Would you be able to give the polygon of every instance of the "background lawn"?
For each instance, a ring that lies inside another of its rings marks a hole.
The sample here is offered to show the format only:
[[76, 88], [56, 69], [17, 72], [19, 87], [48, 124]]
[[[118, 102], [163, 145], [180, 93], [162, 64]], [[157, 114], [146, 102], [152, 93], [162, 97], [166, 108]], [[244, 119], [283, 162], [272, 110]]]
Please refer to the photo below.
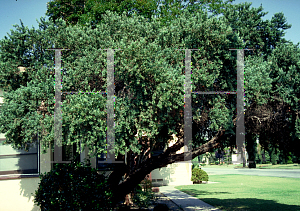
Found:
[[175, 188], [188, 194], [198, 198], [207, 203], [222, 210], [230, 211], [245, 210], [257, 211], [261, 210], [284, 211], [300, 211], [300, 179], [293, 178], [266, 177], [243, 175], [209, 175], [209, 181], [215, 182], [219, 182], [221, 183], [187, 185], [183, 186], [176, 186]]
[[[256, 164], [257, 169], [300, 169], [300, 165], [295, 163], [296, 164], [285, 164], [279, 165], [281, 164], [276, 165], [268, 164]], [[226, 165], [206, 165], [201, 167], [204, 171], [206, 167], [207, 168], [242, 168], [243, 166], [243, 164], [239, 164], [235, 165], [231, 164], [232, 165], [228, 165], [224, 164]], [[248, 168], [247, 166], [246, 168]]]

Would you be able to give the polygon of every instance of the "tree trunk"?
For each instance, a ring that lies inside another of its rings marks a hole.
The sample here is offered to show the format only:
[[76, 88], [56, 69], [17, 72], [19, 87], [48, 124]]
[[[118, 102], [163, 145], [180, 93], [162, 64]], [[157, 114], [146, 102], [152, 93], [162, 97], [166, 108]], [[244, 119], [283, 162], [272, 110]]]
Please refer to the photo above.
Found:
[[[112, 201], [114, 205], [121, 201], [125, 198], [128, 193], [132, 192], [137, 185], [141, 183], [141, 181], [145, 179], [146, 175], [150, 174], [154, 169], [160, 168], [169, 164], [180, 161], [184, 161], [184, 153], [176, 154], [176, 152], [184, 146], [184, 141], [182, 136], [181, 139], [178, 138], [179, 141], [170, 147], [167, 148], [162, 154], [148, 158], [143, 162], [135, 166], [134, 168], [124, 181], [120, 182], [120, 180], [125, 173], [128, 168], [127, 168], [125, 164], [116, 164], [119, 165], [110, 175], [108, 179], [108, 183], [113, 193]], [[216, 141], [224, 134], [224, 130], [220, 129], [216, 135], [210, 141], [203, 145], [197, 148], [194, 151], [186, 153], [191, 155], [192, 159], [199, 155], [203, 154], [212, 149], [219, 147], [219, 143]]]
[[257, 149], [256, 142], [256, 135], [252, 133], [247, 133], [245, 139], [246, 137], [247, 144], [246, 149], [248, 153], [249, 159], [249, 166], [247, 167], [252, 168], [256, 168], [255, 158], [256, 156], [256, 147]]

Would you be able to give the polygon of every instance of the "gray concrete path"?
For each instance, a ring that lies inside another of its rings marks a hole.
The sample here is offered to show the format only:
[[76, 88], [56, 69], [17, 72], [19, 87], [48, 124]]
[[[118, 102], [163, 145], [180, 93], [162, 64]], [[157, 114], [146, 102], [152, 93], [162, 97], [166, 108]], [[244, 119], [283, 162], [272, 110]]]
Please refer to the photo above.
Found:
[[178, 190], [174, 188], [176, 186], [160, 186], [159, 188], [159, 192], [163, 194], [179, 206], [185, 211], [193, 211], [197, 210], [208, 211], [222, 211], [198, 199]]

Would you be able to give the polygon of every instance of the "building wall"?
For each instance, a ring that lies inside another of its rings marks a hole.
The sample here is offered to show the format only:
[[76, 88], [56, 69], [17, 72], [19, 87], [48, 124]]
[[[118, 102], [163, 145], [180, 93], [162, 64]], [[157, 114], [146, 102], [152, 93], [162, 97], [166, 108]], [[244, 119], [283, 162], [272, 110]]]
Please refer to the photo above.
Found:
[[[37, 189], [40, 181], [39, 175], [30, 175], [33, 177], [27, 178], [21, 178], [20, 179], [21, 175], [2, 175], [0, 178], [0, 211], [38, 211], [41, 209], [33, 203], [34, 197], [33, 195]], [[46, 154], [40, 154], [40, 172], [42, 173], [49, 172], [51, 168], [50, 157], [51, 159], [50, 152], [49, 148]]]
[[34, 204], [33, 200], [34, 198], [31, 194], [32, 192], [33, 194], [38, 187], [38, 184], [40, 180], [39, 178], [22, 178], [20, 179], [12, 179], [0, 180], [0, 207], [1, 211], [36, 211], [40, 210], [40, 208]]
[[[178, 162], [170, 164], [165, 167], [158, 169], [156, 169], [151, 172], [152, 180], [152, 184], [156, 186], [169, 185], [190, 185], [194, 183], [191, 181], [192, 169], [192, 165], [191, 161], [187, 161], [185, 162]], [[177, 142], [178, 138], [174, 135], [172, 140], [170, 140], [169, 147], [170, 147]], [[177, 150], [176, 154], [180, 154], [184, 152], [184, 147], [182, 147], [178, 152]]]

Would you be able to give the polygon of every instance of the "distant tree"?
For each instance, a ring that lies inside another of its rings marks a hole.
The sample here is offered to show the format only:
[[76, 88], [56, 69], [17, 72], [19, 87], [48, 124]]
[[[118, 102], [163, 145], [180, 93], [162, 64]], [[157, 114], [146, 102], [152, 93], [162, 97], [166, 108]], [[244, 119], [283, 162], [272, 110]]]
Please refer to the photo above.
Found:
[[[276, 13], [271, 20], [261, 20], [267, 13], [263, 11], [262, 5], [258, 8], [251, 8], [251, 3], [246, 3], [235, 4], [230, 7], [226, 7], [221, 14], [232, 28], [241, 38], [246, 48], [255, 50], [245, 52], [245, 79], [248, 83], [245, 83], [245, 97], [246, 109], [245, 113], [246, 137], [246, 148], [252, 161], [255, 160], [256, 146], [256, 135], [260, 134], [260, 141], [263, 147], [268, 148], [268, 144], [264, 144], [271, 142], [277, 143], [281, 139], [281, 145], [275, 144], [277, 147], [293, 150], [287, 146], [293, 138], [293, 143], [297, 143], [296, 133], [299, 129], [297, 117], [300, 108], [296, 106], [296, 101], [294, 101], [294, 110], [290, 110], [291, 106], [288, 101], [284, 99], [286, 95], [277, 96], [280, 89], [276, 86], [280, 84], [281, 89], [290, 89], [287, 83], [278, 82], [278, 76], [280, 67], [286, 70], [294, 65], [296, 69], [294, 71], [295, 80], [291, 85], [294, 93], [288, 92], [298, 100], [298, 89], [294, 86], [299, 82], [297, 74], [295, 72], [299, 71], [295, 57], [299, 58], [297, 47], [284, 39], [285, 30], [291, 28], [291, 25], [287, 23], [283, 13]], [[292, 137], [287, 142], [283, 137], [290, 137], [289, 132], [293, 133]], [[284, 52], [290, 52], [289, 55], [294, 55], [287, 59]], [[286, 58], [287, 63], [282, 63], [282, 58]], [[255, 168], [255, 163], [249, 165], [250, 168]], [[289, 120], [289, 115], [294, 116]], [[286, 131], [286, 135], [281, 134]], [[285, 112], [289, 109], [289, 113]], [[282, 144], [285, 140], [286, 144]]]
[[46, 15], [49, 16], [52, 21], [56, 22], [60, 18], [66, 21], [67, 25], [74, 25], [78, 23], [84, 25], [88, 23], [92, 24], [93, 26], [99, 23], [102, 19], [102, 15], [108, 10], [116, 12], [120, 15], [125, 11], [127, 16], [131, 17], [134, 11], [139, 15], [142, 15], [148, 18], [150, 18], [156, 8], [157, 8], [156, 1], [152, 0], [147, 1], [135, 0], [70, 0], [53, 0], [48, 3]]
[[270, 55], [272, 51], [278, 44], [287, 43], [287, 42], [284, 38], [285, 30], [291, 28], [291, 24], [287, 23], [283, 13], [275, 13], [271, 19], [272, 20], [265, 20], [261, 19], [269, 12], [263, 12], [263, 8], [262, 5], [258, 8], [251, 7], [252, 3], [244, 2], [245, 3], [235, 4], [230, 7], [226, 7], [222, 15], [228, 22], [235, 32], [239, 34], [245, 44], [245, 48], [251, 49], [255, 49], [254, 53], [251, 51], [247, 52], [246, 55], [252, 55], [254, 54], [259, 56], [263, 55], [265, 60], [269, 54]]
[[67, 25], [74, 25], [78, 23], [82, 25], [91, 24], [93, 27], [103, 20], [102, 15], [109, 10], [117, 13], [120, 15], [124, 12], [126, 12], [127, 17], [132, 17], [134, 11], [137, 15], [141, 15], [148, 20], [152, 20], [152, 18], [157, 18], [164, 25], [176, 18], [182, 13], [183, 9], [188, 9], [189, 12], [194, 13], [200, 10], [206, 10], [209, 12], [222, 12], [227, 7], [231, 7], [230, 3], [235, 0], [226, 0], [225, 2], [222, 0], [202, 0], [198, 1], [192, 0], [149, 0], [147, 1], [137, 0], [69, 0], [52, 0], [48, 3], [46, 15], [54, 22], [60, 18], [66, 21]]

